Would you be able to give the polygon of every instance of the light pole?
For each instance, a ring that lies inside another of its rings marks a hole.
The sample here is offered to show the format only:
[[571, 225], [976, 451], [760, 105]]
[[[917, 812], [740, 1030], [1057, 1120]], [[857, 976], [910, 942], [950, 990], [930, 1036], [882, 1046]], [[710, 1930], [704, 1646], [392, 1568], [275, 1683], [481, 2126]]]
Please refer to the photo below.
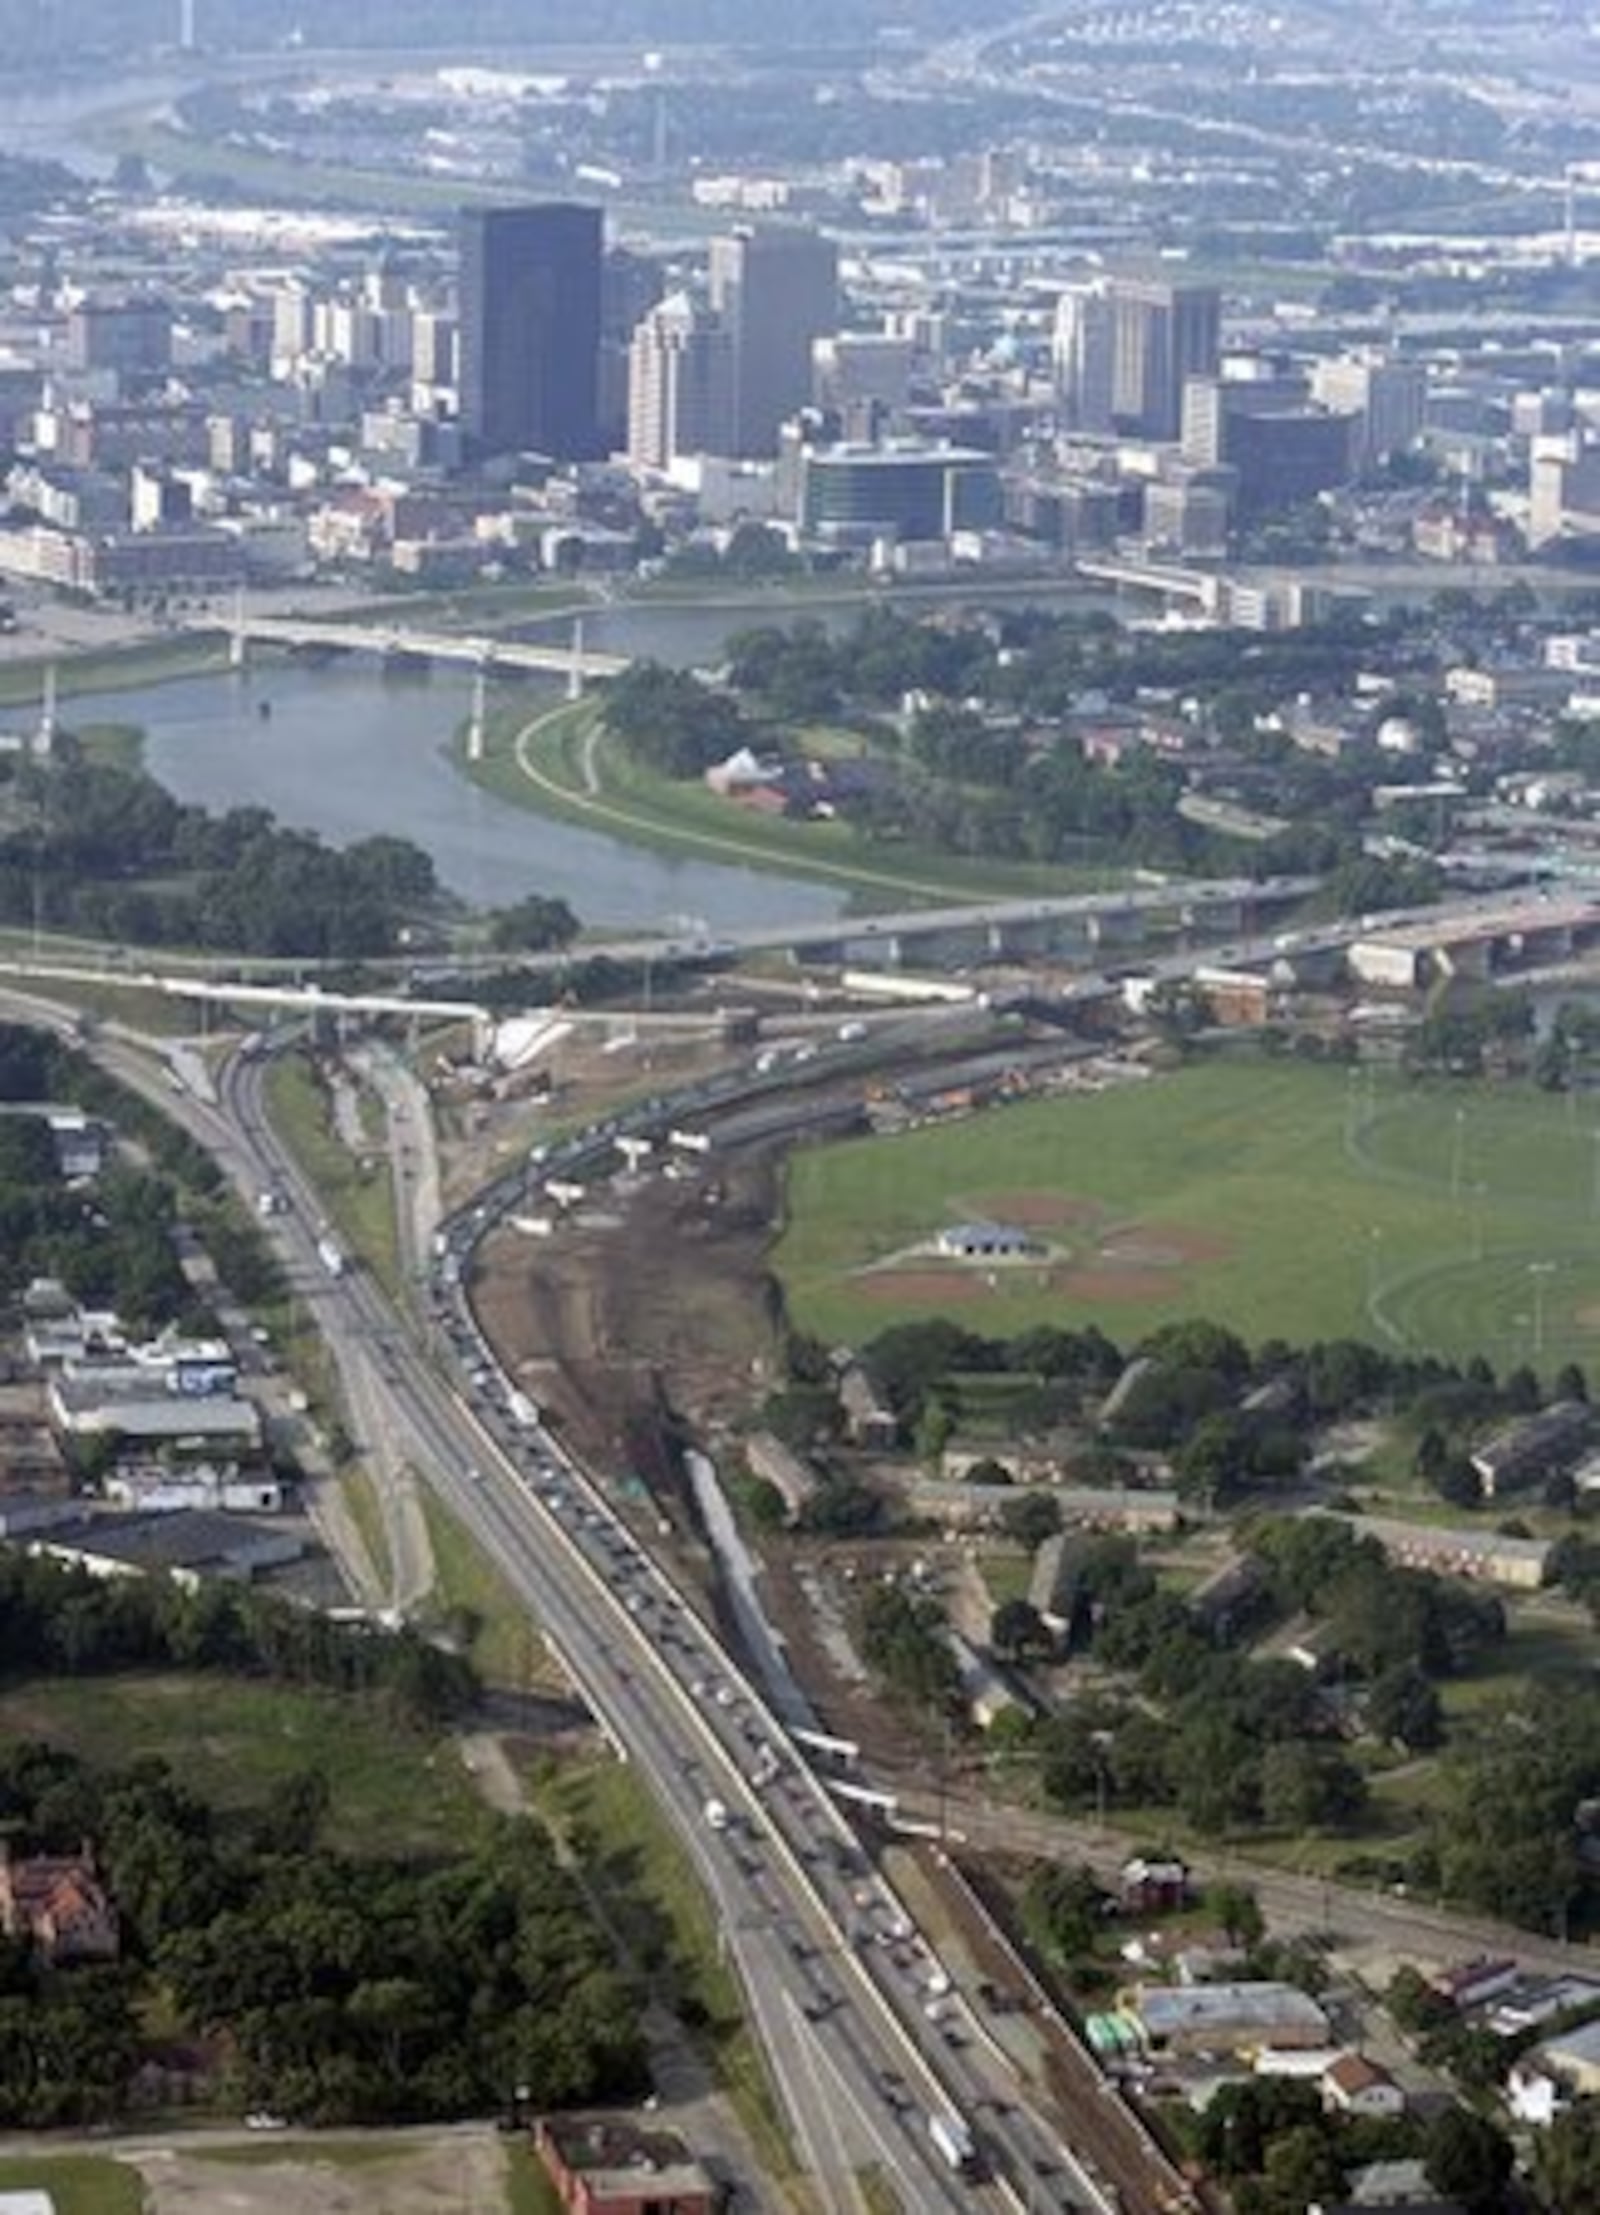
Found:
[[1455, 1109], [1452, 1156], [1451, 1189], [1452, 1202], [1459, 1204], [1461, 1198], [1464, 1154], [1465, 1109], [1459, 1106]]

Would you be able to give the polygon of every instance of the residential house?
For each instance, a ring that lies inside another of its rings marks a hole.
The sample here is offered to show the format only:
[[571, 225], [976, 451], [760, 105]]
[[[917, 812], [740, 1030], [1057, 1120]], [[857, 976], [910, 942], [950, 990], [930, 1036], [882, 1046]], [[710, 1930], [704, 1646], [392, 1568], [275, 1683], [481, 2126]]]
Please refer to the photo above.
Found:
[[1440, 2195], [1429, 2182], [1423, 2161], [1416, 2159], [1372, 2163], [1352, 2176], [1345, 2197], [1336, 2202], [1312, 2203], [1306, 2215], [1465, 2215], [1459, 2202]]
[[1519, 2058], [1509, 2073], [1507, 2095], [1512, 2114], [1518, 2121], [1544, 2127], [1573, 2099], [1600, 2096], [1600, 2020], [1548, 2038]]
[[1345, 2052], [1325, 2072], [1322, 2079], [1323, 2100], [1329, 2111], [1357, 2116], [1388, 2118], [1404, 2114], [1407, 2102], [1404, 2091], [1386, 2069], [1357, 2052]]
[[1480, 1957], [1437, 1974], [1429, 1980], [1431, 1990], [1459, 2012], [1465, 2012], [1501, 1998], [1515, 1986], [1518, 1980], [1518, 1965], [1511, 1957]]
[[1119, 1873], [1119, 1898], [1121, 1910], [1125, 1915], [1138, 1916], [1181, 1911], [1188, 1904], [1191, 1892], [1190, 1873], [1187, 1865], [1180, 1857], [1172, 1856], [1157, 1860], [1138, 1855], [1124, 1863]]
[[86, 1851], [74, 1856], [13, 1858], [8, 1845], [0, 1841], [0, 1926], [8, 1936], [25, 1938], [51, 1967], [117, 1960], [121, 1948], [118, 1913], [99, 1878], [92, 1855]]

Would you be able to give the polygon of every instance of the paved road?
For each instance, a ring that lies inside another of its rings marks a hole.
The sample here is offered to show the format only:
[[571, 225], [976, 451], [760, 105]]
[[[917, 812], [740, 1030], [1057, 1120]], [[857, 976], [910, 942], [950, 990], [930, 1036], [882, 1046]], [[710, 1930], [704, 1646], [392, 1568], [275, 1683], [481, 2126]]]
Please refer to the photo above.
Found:
[[[221, 1115], [192, 1103], [185, 1113], [209, 1126], [208, 1141], [253, 1185], [273, 1177], [294, 1196], [290, 1214], [273, 1226], [345, 1374], [373, 1366], [410, 1460], [491, 1556], [580, 1681], [604, 1729], [633, 1762], [682, 1839], [712, 1899], [805, 2165], [830, 2211], [859, 2208], [858, 2170], [881, 2168], [907, 2206], [930, 2211], [997, 2204], [990, 2189], [952, 2177], [939, 2162], [927, 2134], [927, 2113], [952, 2097], [924, 2060], [908, 2022], [941, 2050], [957, 2026], [929, 2026], [921, 2015], [937, 1965], [858, 1861], [849, 1832], [819, 1787], [790, 1768], [755, 1788], [760, 1744], [777, 1744], [779, 1729], [726, 1664], [710, 1632], [663, 1582], [546, 1434], [519, 1433], [506, 1416], [468, 1408], [421, 1360], [395, 1358], [401, 1326], [369, 1278], [320, 1276], [313, 1243], [317, 1204], [271, 1136], [263, 1110], [260, 1063], [235, 1060], [221, 1073]], [[1035, 2117], [1013, 2125], [1042, 2210], [1105, 2206], [1043, 2125]], [[959, 2079], [975, 2103], [1010, 2099], [1009, 2071], [980, 2048]], [[459, 1312], [439, 1321], [458, 1361], [479, 1353]], [[707, 1821], [710, 1801], [729, 1811], [725, 1826]]]
[[[1311, 1875], [1299, 1875], [1216, 1850], [1194, 1858], [1195, 1873], [1203, 1881], [1236, 1881], [1254, 1890], [1273, 1929], [1304, 1934], [1330, 1934], [1349, 1946], [1424, 1964], [1448, 1965], [1486, 1954], [1514, 1956], [1528, 1968], [1544, 1973], [1595, 1972], [1597, 1949], [1542, 1936], [1486, 1918], [1457, 1913], [1396, 1892], [1360, 1888]], [[942, 1817], [952, 1839], [974, 1845], [1062, 1860], [1080, 1860], [1110, 1874], [1128, 1858], [1128, 1837], [1081, 1821], [991, 1804], [958, 1791], [942, 1800]], [[937, 1823], [942, 1819], [939, 1795], [918, 1787], [895, 1788], [904, 1812]]]

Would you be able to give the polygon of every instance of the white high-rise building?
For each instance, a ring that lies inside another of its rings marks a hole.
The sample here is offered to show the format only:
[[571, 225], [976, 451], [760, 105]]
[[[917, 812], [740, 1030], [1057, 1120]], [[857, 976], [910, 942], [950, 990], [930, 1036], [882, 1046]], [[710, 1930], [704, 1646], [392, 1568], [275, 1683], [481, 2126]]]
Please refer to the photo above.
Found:
[[735, 445], [733, 338], [721, 318], [682, 291], [663, 300], [636, 326], [629, 354], [628, 456], [634, 466], [664, 471], [685, 454], [731, 454]]
[[1102, 279], [1070, 285], [1063, 293], [1057, 307], [1053, 341], [1053, 358], [1060, 416], [1063, 428], [1102, 436], [1112, 431], [1115, 357], [1115, 320], [1109, 289]]

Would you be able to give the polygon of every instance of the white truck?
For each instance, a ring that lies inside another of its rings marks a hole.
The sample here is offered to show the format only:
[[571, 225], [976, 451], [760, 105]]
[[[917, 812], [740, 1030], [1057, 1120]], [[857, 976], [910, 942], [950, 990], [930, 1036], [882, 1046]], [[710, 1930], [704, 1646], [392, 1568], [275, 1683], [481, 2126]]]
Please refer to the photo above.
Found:
[[719, 1799], [710, 1797], [704, 1804], [703, 1812], [705, 1821], [708, 1827], [715, 1832], [724, 1832], [729, 1828], [730, 1818], [728, 1807]]
[[964, 2118], [951, 2111], [934, 2111], [929, 2118], [929, 2135], [935, 2149], [950, 2170], [955, 2174], [969, 2176], [975, 2171], [977, 2159], [976, 2148], [971, 2130]]
[[328, 1275], [333, 1278], [340, 1278], [345, 1274], [347, 1265], [345, 1255], [335, 1239], [329, 1234], [324, 1233], [317, 1241], [317, 1254]]

